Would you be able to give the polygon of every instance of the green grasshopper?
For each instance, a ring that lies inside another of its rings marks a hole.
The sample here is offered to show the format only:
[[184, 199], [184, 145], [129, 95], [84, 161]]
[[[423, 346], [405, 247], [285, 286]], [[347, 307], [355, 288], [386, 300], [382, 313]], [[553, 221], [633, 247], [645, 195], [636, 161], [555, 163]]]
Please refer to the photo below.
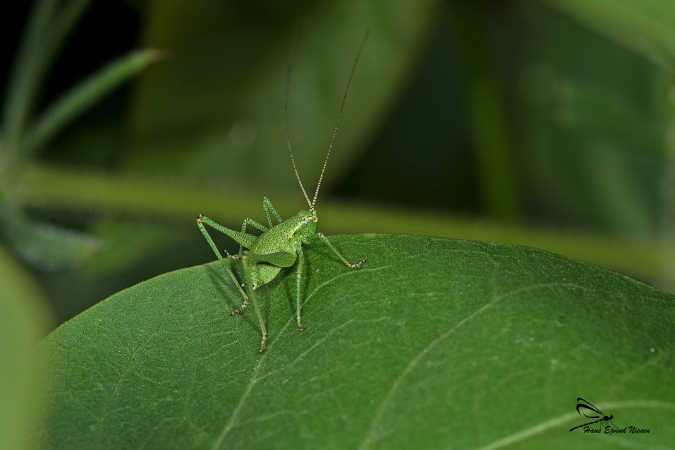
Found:
[[[240, 283], [235, 276], [230, 265], [223, 264], [227, 273], [237, 287], [243, 299], [243, 304], [231, 314], [242, 314], [249, 304], [253, 303], [262, 333], [260, 352], [265, 352], [268, 332], [254, 293], [259, 288], [273, 281], [280, 273], [282, 269], [296, 266], [296, 318], [297, 326], [300, 331], [304, 330], [301, 319], [301, 290], [303, 269], [306, 264], [302, 246], [313, 243], [317, 238], [324, 242], [347, 268], [357, 270], [364, 264], [365, 258], [356, 263], [350, 263], [331, 243], [325, 235], [317, 231], [318, 216], [316, 210], [318, 195], [341, 121], [344, 108], [356, 67], [368, 35], [367, 32], [361, 43], [352, 67], [328, 148], [312, 200], [310, 200], [297, 169], [288, 129], [288, 95], [290, 80], [290, 65], [287, 76], [285, 99], [285, 133], [291, 164], [301, 190], [309, 207], [286, 220], [282, 219], [268, 198], [263, 198], [263, 209], [267, 222], [267, 226], [249, 218], [244, 219], [240, 232], [227, 228], [200, 214], [197, 219], [197, 226], [219, 260], [225, 260], [205, 227], [205, 224], [231, 238], [240, 245], [238, 256], [225, 252], [227, 258], [231, 260], [238, 259], [242, 261], [244, 283]], [[262, 233], [257, 235], [246, 232], [249, 225]]]

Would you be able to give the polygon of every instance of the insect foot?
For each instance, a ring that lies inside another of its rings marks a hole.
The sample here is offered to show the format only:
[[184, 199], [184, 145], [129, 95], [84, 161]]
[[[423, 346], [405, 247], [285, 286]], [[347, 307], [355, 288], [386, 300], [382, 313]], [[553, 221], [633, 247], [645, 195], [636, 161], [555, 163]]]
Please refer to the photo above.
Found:
[[228, 259], [235, 260], [240, 260], [241, 258], [241, 256], [236, 254], [231, 254], [226, 250], [224, 249], [223, 251]]
[[365, 262], [366, 262], [366, 258], [362, 258], [358, 263], [353, 264], [349, 264], [348, 267], [353, 270], [360, 269]]
[[266, 343], [268, 338], [268, 334], [266, 333], [265, 332], [262, 336], [261, 344], [260, 347], [259, 352], [262, 353], [266, 350]]
[[305, 330], [305, 328], [302, 324], [301, 321], [301, 317], [299, 316], [296, 317], [297, 325], [298, 330], [303, 331]]
[[244, 311], [250, 303], [249, 299], [247, 298], [246, 298], [240, 307], [241, 308], [236, 309], [231, 312], [231, 315], [233, 316], [236, 314], [241, 315], [245, 312]]

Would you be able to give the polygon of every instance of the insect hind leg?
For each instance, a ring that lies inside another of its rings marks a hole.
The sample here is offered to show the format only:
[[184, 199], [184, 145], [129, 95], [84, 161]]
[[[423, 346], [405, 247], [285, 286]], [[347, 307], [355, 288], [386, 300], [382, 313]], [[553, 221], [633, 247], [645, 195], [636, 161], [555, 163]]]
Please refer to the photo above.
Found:
[[[250, 303], [250, 296], [245, 294], [243, 287], [245, 286], [245, 283], [240, 284], [230, 267], [228, 267], [229, 272], [233, 281], [242, 295], [243, 301], [239, 308], [235, 309], [231, 311], [231, 316], [242, 315]], [[226, 257], [229, 261], [236, 260], [241, 260], [240, 256], [236, 255], [230, 255], [225, 249]]]
[[232, 316], [237, 315], [243, 315], [244, 312], [250, 303], [250, 299], [247, 295], [244, 299], [243, 303], [241, 304], [239, 308], [233, 310], [231, 313]]
[[[197, 223], [199, 229], [218, 259], [218, 260], [222, 262], [226, 272], [234, 283], [243, 299], [241, 307], [231, 313], [234, 314], [242, 314], [244, 309], [247, 307], [250, 302], [248, 296], [243, 289], [233, 272], [231, 266], [231, 261], [238, 258], [231, 255], [226, 251], [226, 258], [224, 258], [202, 222], [204, 217], [198, 216]], [[229, 265], [226, 261], [230, 261]]]
[[[248, 217], [243, 220], [241, 228], [241, 234], [247, 234], [247, 229], [248, 225], [250, 225], [257, 230], [263, 232], [268, 231], [268, 228], [262, 224]], [[241, 258], [243, 250], [243, 245], [240, 243], [238, 254]]]

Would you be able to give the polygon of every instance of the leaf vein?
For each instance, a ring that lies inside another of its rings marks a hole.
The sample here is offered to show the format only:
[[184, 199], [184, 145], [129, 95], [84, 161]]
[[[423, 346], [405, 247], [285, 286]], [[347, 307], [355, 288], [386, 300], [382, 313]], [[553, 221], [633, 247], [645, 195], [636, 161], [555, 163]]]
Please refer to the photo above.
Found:
[[[271, 341], [266, 352], [259, 358], [258, 362], [253, 371], [240, 399], [229, 418], [223, 427], [212, 447], [212, 450], [220, 449], [224, 440], [227, 435], [236, 424], [235, 422], [240, 410], [241, 410], [252, 390], [258, 380], [257, 374], [262, 366], [262, 363], [270, 352], [274, 345], [290, 326], [294, 319], [290, 318], [279, 332], [276, 338]], [[371, 272], [388, 268], [392, 266], [382, 266], [377, 268], [363, 269], [356, 271], [346, 272], [333, 277], [315, 288], [305, 299], [302, 304], [303, 307], [311, 297], [316, 294], [319, 290], [340, 278], [358, 273]]]
[[[479, 449], [480, 450], [492, 450], [508, 446], [532, 437], [569, 421], [579, 416], [575, 411], [558, 416], [497, 440]], [[632, 400], [634, 401], [610, 402], [597, 405], [602, 410], [612, 410], [632, 408], [656, 408], [671, 409], [675, 410], [675, 404], [669, 402], [665, 402], [644, 400]]]
[[390, 388], [381, 401], [378, 407], [365, 436], [358, 448], [362, 449], [368, 448], [372, 442], [377, 424], [380, 420], [386, 406], [400, 386], [402, 381], [417, 365], [422, 358], [440, 342], [448, 337], [463, 325], [494, 305], [500, 300], [512, 295], [527, 291], [555, 286], [562, 286], [568, 283], [553, 282], [547, 283], [536, 284], [516, 289], [500, 296], [496, 296], [489, 302], [485, 304], [463, 319], [454, 326], [434, 339], [423, 349], [415, 355], [401, 372], [394, 380]]

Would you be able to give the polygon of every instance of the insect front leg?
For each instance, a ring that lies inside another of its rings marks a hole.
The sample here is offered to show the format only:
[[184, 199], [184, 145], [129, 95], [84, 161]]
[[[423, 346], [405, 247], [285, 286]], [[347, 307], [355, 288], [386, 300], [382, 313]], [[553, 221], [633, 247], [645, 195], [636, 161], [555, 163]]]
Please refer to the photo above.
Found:
[[360, 262], [355, 263], [351, 263], [335, 248], [324, 234], [319, 231], [317, 234], [319, 238], [325, 242], [333, 252], [342, 262], [346, 266], [351, 269], [359, 269], [365, 263], [366, 259], [364, 258], [359, 261]]
[[268, 338], [268, 334], [264, 319], [257, 300], [254, 287], [257, 285], [256, 268], [255, 263], [244, 260], [244, 276], [247, 290], [252, 301], [259, 323], [262, 335], [259, 352], [264, 352], [266, 348], [266, 343]]

